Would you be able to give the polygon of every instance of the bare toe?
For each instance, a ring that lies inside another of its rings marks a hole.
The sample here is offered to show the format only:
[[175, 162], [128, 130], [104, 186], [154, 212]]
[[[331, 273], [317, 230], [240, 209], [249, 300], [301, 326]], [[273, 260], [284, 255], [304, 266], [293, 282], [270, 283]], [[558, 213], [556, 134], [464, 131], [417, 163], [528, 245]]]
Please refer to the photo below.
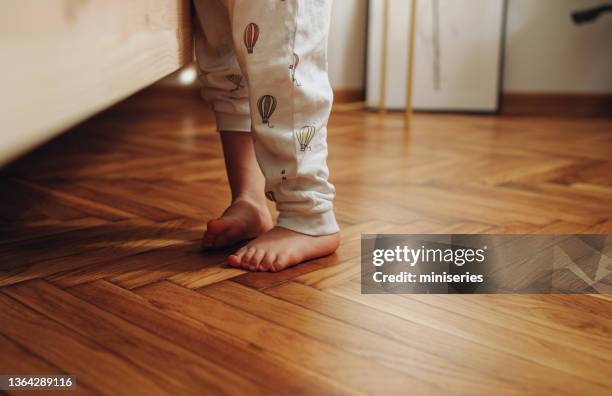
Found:
[[249, 269], [253, 271], [257, 271], [259, 268], [263, 258], [265, 255], [265, 250], [261, 249], [257, 249], [255, 253], [251, 258], [249, 262]]
[[249, 266], [251, 259], [254, 255], [256, 251], [257, 250], [253, 247], [248, 247], [245, 253], [242, 258], [241, 263], [244, 266]]
[[272, 265], [276, 259], [276, 257], [275, 253], [271, 252], [267, 252], [264, 257], [260, 265], [259, 270], [262, 271], [270, 271], [272, 267]]
[[235, 267], [242, 267], [242, 259], [247, 249], [246, 247], [242, 247], [236, 252], [228, 257], [227, 260], [228, 264]]
[[227, 262], [230, 266], [240, 268], [241, 266], [240, 261], [241, 263], [241, 259], [237, 255], [233, 254], [234, 255], [229, 255], [227, 259]]
[[285, 268], [289, 266], [289, 260], [286, 254], [282, 253], [284, 254], [279, 254], [276, 259], [273, 263], [271, 269], [274, 272], [278, 272]]

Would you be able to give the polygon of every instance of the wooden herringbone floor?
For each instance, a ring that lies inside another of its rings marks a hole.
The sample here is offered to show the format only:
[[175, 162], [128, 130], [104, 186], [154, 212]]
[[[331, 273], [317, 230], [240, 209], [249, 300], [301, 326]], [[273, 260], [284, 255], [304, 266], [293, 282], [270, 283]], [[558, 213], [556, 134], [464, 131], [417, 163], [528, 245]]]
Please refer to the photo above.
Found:
[[612, 233], [612, 120], [511, 118], [484, 116], [416, 115], [410, 133], [405, 130], [401, 115], [360, 112], [335, 112], [330, 131], [332, 181], [337, 185], [337, 212], [344, 240], [337, 254], [276, 274], [247, 273], [224, 266], [225, 252], [203, 255], [197, 250], [205, 219], [220, 214], [229, 199], [220, 147], [209, 112], [192, 95], [143, 93], [90, 120], [2, 171], [0, 182], [0, 373], [76, 373], [80, 392], [86, 394], [390, 394], [609, 394], [612, 384], [612, 296], [416, 296], [360, 295], [359, 286], [360, 233]]

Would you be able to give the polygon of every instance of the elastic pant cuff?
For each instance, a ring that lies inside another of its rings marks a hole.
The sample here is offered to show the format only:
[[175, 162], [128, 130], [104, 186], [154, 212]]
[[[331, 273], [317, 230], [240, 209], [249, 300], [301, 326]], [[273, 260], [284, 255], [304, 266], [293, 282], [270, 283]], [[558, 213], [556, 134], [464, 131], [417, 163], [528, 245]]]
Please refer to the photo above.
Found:
[[278, 226], [284, 228], [307, 235], [316, 236], [328, 235], [336, 233], [339, 231], [339, 227], [336, 221], [334, 212], [330, 210], [328, 212], [306, 215], [291, 213], [280, 213], [277, 223]]

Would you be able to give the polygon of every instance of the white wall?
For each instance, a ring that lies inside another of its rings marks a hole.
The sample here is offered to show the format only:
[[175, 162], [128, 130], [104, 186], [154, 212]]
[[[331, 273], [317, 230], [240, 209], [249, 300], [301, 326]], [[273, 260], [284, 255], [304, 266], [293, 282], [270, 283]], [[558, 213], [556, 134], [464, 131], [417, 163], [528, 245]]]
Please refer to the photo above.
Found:
[[[612, 14], [607, 14], [592, 24], [577, 26], [570, 19], [570, 14], [574, 10], [601, 4], [605, 0], [508, 0], [507, 31], [504, 92], [612, 93]], [[367, 10], [367, 0], [334, 0], [329, 50], [330, 79], [334, 88], [364, 88], [364, 65]]]
[[608, 13], [593, 23], [585, 25], [574, 25], [570, 18], [571, 11], [601, 4], [604, 0], [509, 0], [507, 27], [504, 91], [520, 92], [597, 93], [612, 93], [612, 13]]
[[331, 27], [328, 47], [329, 57], [329, 70], [332, 86], [336, 89], [363, 89], [364, 85], [367, 15], [367, 0], [334, 0], [333, 5]]

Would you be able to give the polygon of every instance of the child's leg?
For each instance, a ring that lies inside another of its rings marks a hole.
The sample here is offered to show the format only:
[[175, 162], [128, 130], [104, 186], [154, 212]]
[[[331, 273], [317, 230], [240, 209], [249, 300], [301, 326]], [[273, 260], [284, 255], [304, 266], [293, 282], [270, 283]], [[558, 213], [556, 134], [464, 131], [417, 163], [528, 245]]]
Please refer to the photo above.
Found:
[[198, 18], [196, 25], [196, 51], [204, 97], [214, 107], [224, 152], [227, 173], [232, 195], [232, 203], [224, 212], [220, 218], [209, 221], [202, 243], [203, 247], [223, 247], [231, 245], [241, 240], [252, 238], [272, 228], [273, 224], [264, 196], [265, 180], [256, 160], [253, 145], [247, 87], [233, 50], [233, 41], [227, 11], [224, 5], [216, 0], [199, 0], [197, 4]]
[[277, 227], [257, 238], [228, 259], [229, 264], [252, 269], [279, 270], [307, 259], [331, 253], [338, 245], [338, 228], [333, 211], [334, 188], [328, 181], [326, 129], [332, 101], [332, 93], [327, 74], [326, 46], [330, 20], [331, 0], [225, 0], [232, 26], [235, 50], [243, 72], [247, 76], [256, 154], [266, 180], [266, 196], [275, 201], [280, 214]]
[[221, 217], [208, 221], [207, 229], [202, 242], [204, 248], [212, 247], [219, 248], [230, 246], [239, 241], [253, 238], [273, 228], [273, 221], [267, 206], [264, 194], [265, 180], [256, 161], [251, 134], [242, 132], [222, 131], [220, 133], [223, 147], [227, 173], [232, 195], [231, 205], [224, 211]]

